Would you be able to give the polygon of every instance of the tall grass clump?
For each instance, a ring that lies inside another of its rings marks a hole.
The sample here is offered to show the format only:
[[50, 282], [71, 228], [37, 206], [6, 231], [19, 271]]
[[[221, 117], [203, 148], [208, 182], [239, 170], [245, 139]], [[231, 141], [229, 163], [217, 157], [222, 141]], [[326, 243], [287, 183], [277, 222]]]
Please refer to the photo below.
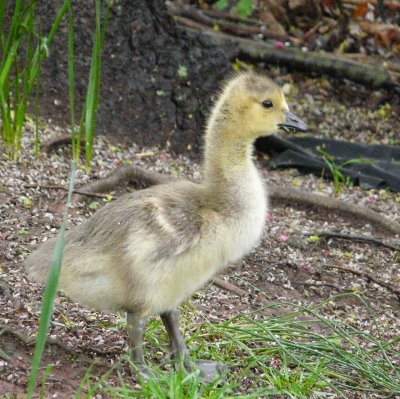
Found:
[[74, 23], [72, 5], [72, 1], [68, 0], [68, 73], [69, 93], [70, 109], [71, 131], [74, 161], [78, 163], [80, 158], [81, 143], [83, 138], [83, 134], [85, 134], [85, 151], [86, 165], [89, 165], [93, 155], [93, 139], [95, 131], [96, 121], [96, 117], [99, 103], [101, 64], [101, 54], [103, 46], [106, 27], [109, 15], [109, 10], [107, 5], [104, 19], [102, 19], [102, 13], [101, 0], [95, 0], [95, 29], [93, 43], [91, 63], [88, 82], [87, 91], [82, 110], [78, 131], [76, 131], [76, 127], [75, 108], [76, 104], [75, 97], [75, 76], [74, 53]]
[[32, 398], [35, 390], [37, 377], [49, 327], [53, 311], [54, 302], [57, 291], [58, 284], [62, 261], [62, 257], [64, 245], [64, 239], [68, 215], [68, 210], [71, 205], [71, 200], [74, 187], [76, 168], [75, 162], [72, 166], [66, 209], [62, 225], [52, 258], [47, 282], [44, 293], [39, 323], [39, 328], [33, 357], [31, 371], [28, 386], [27, 395], [28, 399]]
[[85, 149], [86, 165], [90, 163], [92, 156], [93, 139], [95, 131], [100, 89], [101, 55], [107, 22], [109, 14], [107, 4], [104, 18], [102, 18], [102, 11], [101, 0], [95, 0], [95, 27], [91, 63], [86, 94], [83, 105], [78, 130], [76, 126], [75, 69], [74, 46], [74, 20], [72, 6], [72, 0], [65, 0], [58, 12], [47, 36], [42, 36], [39, 29], [40, 21], [36, 14], [37, 0], [29, 0], [25, 5], [23, 0], [17, 0], [12, 12], [9, 26], [6, 28], [7, 11], [14, 2], [0, 1], [0, 87], [1, 137], [7, 147], [10, 158], [18, 160], [20, 153], [25, 117], [32, 92], [35, 88], [34, 108], [36, 124], [35, 151], [38, 152], [40, 141], [38, 125], [39, 115], [39, 85], [41, 65], [51, 49], [51, 45], [63, 19], [67, 15], [68, 35], [68, 45], [65, 50], [68, 55], [68, 78], [73, 159], [77, 163], [80, 157], [81, 141], [85, 137]]
[[[184, 329], [190, 332], [190, 338], [187, 342], [193, 357], [218, 361], [227, 365], [230, 370], [225, 380], [218, 380], [211, 384], [202, 382], [196, 371], [187, 373], [164, 370], [169, 361], [159, 359], [150, 363], [152, 378], [144, 381], [139, 375], [139, 386], [119, 376], [119, 386], [107, 386], [108, 375], [94, 383], [87, 377], [84, 383], [88, 396], [78, 396], [88, 398], [93, 397], [98, 393], [117, 398], [200, 398], [204, 399], [225, 398], [279, 398], [308, 399], [332, 397], [339, 398], [357, 397], [362, 398], [394, 398], [400, 395], [400, 336], [384, 341], [380, 335], [380, 327], [374, 319], [374, 315], [362, 298], [354, 294], [341, 294], [315, 306], [305, 307], [289, 303], [277, 303], [253, 312], [243, 313], [224, 322], [214, 324], [207, 321], [194, 325], [191, 321], [195, 310], [189, 308], [190, 318], [183, 313]], [[358, 298], [369, 314], [375, 329], [375, 334], [357, 329], [338, 320], [325, 316], [328, 308], [336, 301], [343, 300], [346, 296]], [[166, 352], [168, 346], [159, 320], [151, 320], [149, 326], [148, 343], [154, 352]], [[279, 316], [268, 316], [273, 312]]]
[[7, 147], [10, 158], [17, 160], [20, 153], [24, 122], [29, 99], [39, 74], [41, 64], [47, 55], [50, 46], [64, 16], [68, 9], [68, 1], [63, 2], [54, 20], [48, 35], [44, 38], [36, 29], [36, 0], [29, 0], [25, 5], [23, 0], [16, 0], [10, 20], [8, 31], [5, 25], [8, 9], [14, 2], [3, 0], [0, 4], [0, 107], [2, 123], [1, 128], [1, 136]]

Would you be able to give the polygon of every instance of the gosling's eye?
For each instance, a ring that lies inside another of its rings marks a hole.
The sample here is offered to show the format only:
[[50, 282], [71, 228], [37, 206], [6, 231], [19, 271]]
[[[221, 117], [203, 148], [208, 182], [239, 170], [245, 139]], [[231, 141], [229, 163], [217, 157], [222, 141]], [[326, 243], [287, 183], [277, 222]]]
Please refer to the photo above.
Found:
[[262, 106], [265, 108], [271, 108], [273, 107], [273, 103], [269, 100], [266, 100], [262, 102]]

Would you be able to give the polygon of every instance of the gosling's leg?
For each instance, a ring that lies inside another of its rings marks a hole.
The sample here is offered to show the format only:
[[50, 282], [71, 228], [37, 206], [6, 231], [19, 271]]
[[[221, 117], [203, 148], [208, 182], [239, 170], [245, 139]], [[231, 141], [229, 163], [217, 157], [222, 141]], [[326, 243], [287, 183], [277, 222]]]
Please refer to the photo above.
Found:
[[139, 316], [137, 314], [127, 312], [127, 323], [128, 339], [129, 345], [131, 352], [131, 358], [138, 368], [142, 376], [146, 378], [150, 376], [150, 372], [145, 364], [143, 350], [143, 337], [146, 326], [147, 319]]
[[[179, 327], [179, 317], [177, 311], [170, 311], [160, 315], [160, 316], [169, 336], [171, 353], [173, 358], [179, 361], [183, 361], [183, 365], [189, 369], [193, 369], [193, 363], [189, 356], [189, 351], [184, 342]], [[217, 378], [223, 377], [227, 370], [226, 366], [217, 362], [205, 360], [197, 360], [196, 365], [200, 372], [200, 375], [203, 380], [207, 382], [212, 382]]]
[[166, 312], [160, 315], [162, 321], [165, 327], [169, 337], [171, 354], [172, 358], [176, 360], [183, 360], [185, 366], [191, 367], [191, 364], [189, 355], [189, 351], [182, 337], [179, 327], [179, 314], [176, 310], [172, 311]]

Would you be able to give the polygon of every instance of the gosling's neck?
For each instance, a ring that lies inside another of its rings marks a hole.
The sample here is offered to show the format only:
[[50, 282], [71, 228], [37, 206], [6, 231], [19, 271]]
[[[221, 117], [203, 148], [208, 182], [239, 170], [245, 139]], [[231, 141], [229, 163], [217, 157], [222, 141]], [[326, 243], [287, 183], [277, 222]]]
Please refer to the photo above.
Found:
[[234, 184], [240, 177], [244, 177], [247, 173], [252, 173], [255, 167], [252, 158], [253, 143], [246, 138], [237, 137], [237, 132], [221, 128], [208, 131], [206, 135], [205, 155], [204, 164], [204, 183], [207, 185]]

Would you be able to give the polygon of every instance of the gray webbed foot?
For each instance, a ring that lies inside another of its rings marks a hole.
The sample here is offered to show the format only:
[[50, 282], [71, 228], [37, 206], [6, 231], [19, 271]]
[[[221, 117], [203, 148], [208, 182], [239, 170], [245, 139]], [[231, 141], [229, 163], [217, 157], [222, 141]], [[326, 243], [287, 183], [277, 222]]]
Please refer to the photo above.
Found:
[[227, 367], [220, 363], [207, 360], [198, 360], [194, 363], [189, 355], [189, 351], [184, 342], [179, 329], [178, 314], [176, 311], [169, 311], [160, 315], [169, 336], [170, 342], [171, 358], [175, 360], [175, 365], [176, 369], [182, 368], [189, 372], [198, 369], [200, 372], [200, 378], [205, 382], [212, 382], [219, 378], [222, 380], [227, 372]]
[[196, 360], [196, 366], [200, 372], [200, 377], [202, 381], [211, 383], [218, 379], [225, 380], [226, 375], [228, 371], [227, 366], [222, 363], [217, 362], [208, 360]]

